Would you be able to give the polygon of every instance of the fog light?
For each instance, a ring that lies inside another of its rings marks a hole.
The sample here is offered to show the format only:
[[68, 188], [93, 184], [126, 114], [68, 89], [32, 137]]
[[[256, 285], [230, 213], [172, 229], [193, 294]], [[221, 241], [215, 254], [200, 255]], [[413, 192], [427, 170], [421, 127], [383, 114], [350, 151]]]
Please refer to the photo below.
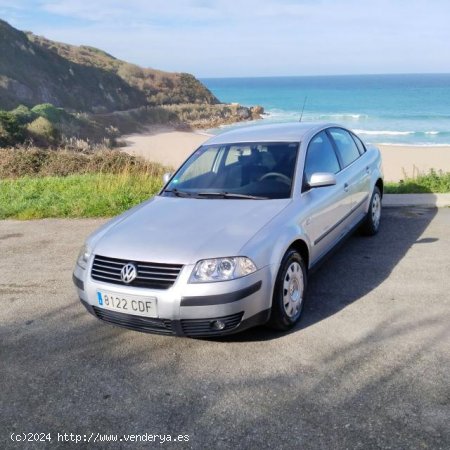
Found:
[[224, 329], [225, 328], [225, 324], [223, 321], [219, 320], [215, 320], [211, 322], [210, 325], [212, 329], [217, 330], [219, 331]]

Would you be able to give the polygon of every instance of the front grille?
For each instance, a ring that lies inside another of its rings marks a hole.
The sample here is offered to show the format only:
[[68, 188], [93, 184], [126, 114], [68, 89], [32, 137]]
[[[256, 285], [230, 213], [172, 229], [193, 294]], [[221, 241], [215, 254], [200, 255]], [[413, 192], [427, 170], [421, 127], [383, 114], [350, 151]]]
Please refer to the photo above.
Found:
[[[243, 312], [238, 313], [222, 317], [213, 318], [207, 319], [187, 319], [181, 320], [181, 326], [184, 333], [189, 336], [212, 336], [216, 335], [218, 336], [232, 330], [238, 326], [240, 322], [243, 315]], [[212, 325], [214, 322], [219, 320], [225, 323], [225, 327], [221, 330], [214, 329]]]
[[98, 308], [94, 306], [93, 309], [97, 317], [102, 320], [122, 327], [137, 331], [169, 335], [174, 335], [175, 333], [172, 328], [171, 321], [155, 318], [150, 318], [128, 314], [111, 311], [106, 309]]
[[[183, 266], [178, 264], [167, 264], [147, 262], [138, 262], [107, 257], [99, 255], [95, 255], [91, 271], [91, 277], [95, 280], [115, 284], [156, 289], [168, 289], [174, 284]], [[137, 266], [137, 277], [132, 282], [127, 284], [122, 281], [121, 276], [121, 271], [124, 265], [131, 262]]]

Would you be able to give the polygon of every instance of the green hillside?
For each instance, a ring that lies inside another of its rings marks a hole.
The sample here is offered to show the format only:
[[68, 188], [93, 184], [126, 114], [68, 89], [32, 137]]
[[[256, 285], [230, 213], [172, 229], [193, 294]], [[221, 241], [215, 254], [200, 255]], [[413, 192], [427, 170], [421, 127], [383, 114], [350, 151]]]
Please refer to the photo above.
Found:
[[144, 106], [156, 106], [172, 104], [215, 104], [220, 103], [206, 87], [190, 74], [165, 72], [141, 67], [119, 60], [100, 50], [86, 46], [79, 47], [52, 41], [34, 34], [17, 30], [4, 21], [0, 20], [0, 109], [10, 110], [22, 104], [31, 107], [43, 103], [49, 103], [70, 111], [102, 113], [132, 109]]

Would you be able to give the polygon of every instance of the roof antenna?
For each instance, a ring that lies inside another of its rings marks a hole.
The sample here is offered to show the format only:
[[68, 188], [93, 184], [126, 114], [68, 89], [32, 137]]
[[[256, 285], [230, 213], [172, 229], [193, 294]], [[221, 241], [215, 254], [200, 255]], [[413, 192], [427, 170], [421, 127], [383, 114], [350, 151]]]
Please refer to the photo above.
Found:
[[302, 122], [302, 119], [305, 107], [307, 100], [307, 98], [309, 97], [305, 96], [303, 105], [300, 118], [299, 121], [300, 122]]

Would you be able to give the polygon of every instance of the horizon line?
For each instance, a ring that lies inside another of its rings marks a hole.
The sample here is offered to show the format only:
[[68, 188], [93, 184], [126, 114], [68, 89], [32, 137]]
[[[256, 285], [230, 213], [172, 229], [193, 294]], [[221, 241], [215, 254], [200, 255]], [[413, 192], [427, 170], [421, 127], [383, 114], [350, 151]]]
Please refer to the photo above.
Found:
[[308, 78], [312, 77], [316, 78], [323, 77], [321, 78], [339, 77], [362, 76], [390, 76], [433, 75], [446, 75], [450, 76], [450, 72], [394, 72], [392, 73], [356, 73], [351, 74], [347, 73], [337, 74], [331, 74], [327, 75], [323, 74], [311, 75], [258, 75], [254, 76], [250, 75], [242, 76], [203, 76], [195, 75], [199, 80], [206, 79], [234, 79], [263, 78]]

